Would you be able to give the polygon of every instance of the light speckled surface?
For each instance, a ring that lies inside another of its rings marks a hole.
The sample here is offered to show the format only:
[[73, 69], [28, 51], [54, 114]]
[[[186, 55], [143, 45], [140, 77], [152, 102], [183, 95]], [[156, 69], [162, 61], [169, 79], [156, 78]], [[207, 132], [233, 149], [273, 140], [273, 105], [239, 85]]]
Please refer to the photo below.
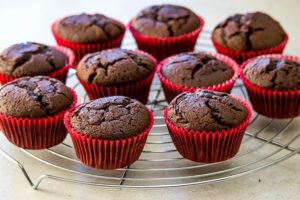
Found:
[[[90, 186], [77, 185], [47, 180], [43, 182], [39, 191], [35, 191], [30, 188], [18, 168], [10, 162], [0, 155], [0, 176], [1, 180], [0, 189], [1, 199], [13, 200], [26, 198], [36, 200], [41, 199], [45, 200], [76, 199], [129, 199], [133, 200], [138, 199], [199, 199], [204, 200], [213, 199], [232, 200], [230, 199], [269, 200], [295, 200], [300, 199], [300, 155], [297, 155], [277, 165], [259, 172], [221, 183], [202, 186], [194, 186], [178, 188], [160, 189], [132, 189], [102, 188]], [[52, 21], [59, 17], [74, 13], [83, 12], [101, 12], [119, 19], [126, 22], [141, 9], [147, 5], [153, 4], [162, 1], [140, 1], [136, 0], [120, 1], [114, 0], [110, 1], [104, 0], [75, 1], [67, 0], [62, 1], [56, 0], [39, 1], [37, 0], [25, 1], [10, 0], [10, 1], [0, 1], [0, 10], [1, 16], [0, 21], [1, 31], [0, 50], [13, 43], [25, 41], [36, 41], [51, 44], [55, 44], [50, 31], [50, 25]], [[196, 12], [204, 17], [206, 21], [205, 29], [212, 29], [217, 22], [231, 14], [238, 12], [242, 12], [258, 10], [265, 11], [274, 16], [283, 26], [290, 36], [290, 40], [285, 53], [296, 55], [300, 55], [300, 28], [298, 24], [300, 1], [294, 0], [280, 1], [276, 2], [271, 0], [260, 1], [256, 0], [249, 1], [233, 0], [222, 1], [214, 0], [207, 1], [203, 0], [179, 1], [170, 1], [167, 2], [177, 2], [191, 8]], [[35, 160], [31, 159], [23, 153], [16, 151], [16, 156], [23, 160], [25, 166], [30, 169], [30, 175], [36, 178], [43, 172], [61, 174], [65, 176], [69, 175], [42, 164]], [[266, 147], [265, 151], [270, 150]]]

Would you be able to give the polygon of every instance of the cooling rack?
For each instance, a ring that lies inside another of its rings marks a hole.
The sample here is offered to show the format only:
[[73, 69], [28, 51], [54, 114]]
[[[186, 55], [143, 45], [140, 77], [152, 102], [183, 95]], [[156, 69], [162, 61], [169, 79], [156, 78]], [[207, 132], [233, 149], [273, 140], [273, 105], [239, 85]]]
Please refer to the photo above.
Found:
[[[61, 144], [46, 150], [33, 151], [20, 149], [12, 145], [4, 138], [2, 133], [0, 137], [0, 153], [11, 162], [20, 168], [20, 173], [33, 189], [38, 189], [42, 183], [46, 186], [50, 180], [97, 186], [137, 188], [156, 188], [208, 184], [232, 179], [238, 177], [272, 166], [289, 158], [300, 152], [300, 118], [279, 120], [264, 117], [259, 115], [253, 111], [253, 116], [247, 129], [239, 152], [234, 158], [222, 162], [206, 164], [202, 163], [197, 163], [184, 159], [176, 150], [172, 142], [163, 119], [163, 109], [167, 106], [159, 80], [155, 76], [151, 89], [149, 100], [147, 106], [154, 111], [155, 122], [148, 139], [140, 159], [132, 165], [125, 168], [114, 170], [98, 170], [85, 166], [78, 161], [75, 154], [72, 143], [69, 137]], [[68, 76], [67, 85], [73, 88], [77, 93], [79, 97], [79, 104], [88, 100], [86, 93], [76, 78], [74, 70], [71, 70]], [[202, 51], [215, 52], [210, 40], [210, 32], [204, 30], [201, 34], [196, 46], [196, 51]], [[249, 102], [245, 89], [239, 79], [233, 88], [232, 94], [240, 97]], [[126, 34], [122, 47], [129, 49], [136, 49], [135, 42], [129, 34]], [[31, 174], [38, 173], [31, 171], [31, 165], [36, 165], [41, 173], [35, 177]], [[23, 161], [26, 158], [30, 163], [26, 165]]]

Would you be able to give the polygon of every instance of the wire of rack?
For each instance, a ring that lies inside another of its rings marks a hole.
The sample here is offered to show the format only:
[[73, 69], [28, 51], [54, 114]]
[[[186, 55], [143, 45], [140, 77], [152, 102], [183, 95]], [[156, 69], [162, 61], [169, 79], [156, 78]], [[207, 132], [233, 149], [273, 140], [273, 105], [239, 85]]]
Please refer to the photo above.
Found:
[[[272, 119], [261, 116], [254, 111], [254, 114], [245, 133], [239, 153], [233, 158], [229, 160], [216, 163], [197, 163], [184, 159], [176, 150], [169, 135], [163, 118], [162, 111], [167, 106], [159, 80], [155, 77], [151, 88], [150, 97], [147, 106], [153, 110], [155, 117], [155, 122], [147, 140], [146, 145], [139, 160], [130, 166], [121, 169], [113, 170], [98, 170], [85, 166], [79, 162], [74, 152], [72, 143], [69, 137], [61, 144], [49, 149], [38, 151], [19, 149], [17, 153], [26, 155], [40, 162], [41, 171], [45, 165], [68, 175], [63, 176], [54, 174], [42, 173], [35, 182], [22, 162], [14, 157], [7, 146], [13, 146], [4, 139], [0, 141], [0, 154], [20, 168], [22, 173], [29, 184], [34, 189], [38, 189], [41, 183], [47, 180], [51, 180], [96, 186], [138, 188], [156, 188], [208, 184], [228, 180], [248, 174], [272, 166], [300, 153], [300, 118], [281, 120]], [[73, 88], [77, 93], [79, 97], [80, 103], [88, 101], [87, 95], [75, 76], [75, 70], [70, 70], [68, 77], [67, 85]], [[204, 51], [213, 52], [214, 50], [210, 40], [210, 32], [204, 30], [201, 34], [196, 46], [196, 51]], [[232, 94], [239, 96], [249, 102], [245, 89], [240, 80], [238, 80], [233, 89]], [[136, 47], [133, 38], [128, 34], [126, 34], [122, 48], [135, 49]]]

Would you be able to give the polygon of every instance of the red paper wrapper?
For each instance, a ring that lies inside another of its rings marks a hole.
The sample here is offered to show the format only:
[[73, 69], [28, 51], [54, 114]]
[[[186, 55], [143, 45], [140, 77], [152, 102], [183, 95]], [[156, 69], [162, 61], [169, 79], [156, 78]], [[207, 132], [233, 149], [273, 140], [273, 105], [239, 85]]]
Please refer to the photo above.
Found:
[[[88, 95], [91, 100], [103, 97], [119, 95], [121, 95], [136, 99], [140, 101], [141, 103], [146, 104], [148, 99], [149, 94], [151, 85], [156, 69], [154, 68], [152, 73], [149, 76], [142, 80], [132, 83], [124, 84], [116, 86], [106, 86], [96, 85], [83, 81], [77, 76], [78, 79], [82, 85], [85, 89]], [[146, 55], [151, 58], [155, 65], [156, 66], [157, 66], [157, 62], [155, 58], [149, 54], [145, 52], [137, 50], [136, 51], [138, 52]]]
[[[300, 90], [298, 89], [293, 90], [281, 91], [274, 89], [268, 89], [262, 88], [254, 84], [247, 80], [243, 73], [241, 73], [241, 78], [246, 88], [252, 105], [254, 110], [258, 113], [265, 116], [273, 118], [291, 118], [295, 117], [300, 116]], [[272, 58], [288, 60], [294, 61], [300, 63], [300, 58], [296, 57], [277, 54], [271, 55], [265, 55], [261, 56], [248, 60], [241, 65], [241, 69], [244, 69], [248, 63], [258, 58]]]
[[197, 29], [190, 33], [184, 34], [179, 36], [164, 38], [159, 38], [148, 36], [141, 34], [134, 29], [132, 25], [132, 20], [129, 22], [128, 27], [132, 34], [135, 39], [139, 49], [143, 50], [151, 54], [159, 61], [163, 60], [165, 58], [178, 53], [185, 52], [193, 51], [194, 49], [195, 44], [200, 33], [204, 25], [204, 20], [199, 16], [200, 25]]
[[65, 114], [64, 121], [66, 127], [72, 139], [76, 154], [79, 160], [84, 164], [94, 168], [105, 169], [112, 169], [121, 168], [131, 164], [137, 160], [142, 152], [148, 135], [153, 125], [154, 121], [153, 115], [151, 111], [149, 111], [150, 121], [149, 126], [141, 133], [135, 136], [129, 138], [116, 140], [108, 140], [93, 138], [82, 133], [78, 132], [71, 127], [70, 120], [70, 113], [73, 111], [71, 110]]
[[251, 117], [251, 110], [247, 104], [241, 99], [237, 98], [244, 106], [247, 110], [248, 113], [246, 119], [238, 125], [232, 128], [224, 130], [218, 131], [213, 132], [213, 131], [208, 132], [204, 131], [197, 131], [176, 127], [172, 122], [168, 120], [167, 113], [167, 107], [164, 112], [164, 117], [170, 134], [175, 146], [178, 151], [184, 158], [197, 162], [210, 163], [223, 161], [231, 158], [235, 156], [238, 151], [245, 131], [247, 127]]
[[286, 33], [286, 36], [284, 40], [279, 44], [271, 48], [259, 50], [242, 51], [242, 52], [226, 48], [221, 46], [214, 41], [212, 37], [211, 38], [213, 44], [218, 53], [226, 55], [230, 57], [235, 60], [238, 64], [240, 64], [247, 60], [247, 59], [261, 55], [268, 54], [281, 54], [283, 51], [288, 41], [288, 36]]
[[[64, 83], [66, 82], [67, 75], [70, 67], [72, 67], [74, 64], [74, 59], [75, 59], [74, 55], [72, 51], [66, 48], [57, 46], [58, 47], [53, 47], [65, 54], [68, 59], [68, 63], [63, 67], [60, 69], [58, 69], [48, 74], [44, 74], [47, 76], [58, 79]], [[2, 85], [8, 82], [9, 82], [22, 77], [14, 77], [5, 75], [0, 73], [0, 82]]]
[[170, 59], [172, 59], [172, 57], [170, 57], [164, 60], [160, 63], [159, 64], [157, 68], [157, 73], [162, 85], [167, 102], [171, 102], [173, 98], [174, 98], [179, 94], [185, 92], [193, 92], [200, 88], [202, 89], [206, 89], [216, 91], [231, 93], [230, 92], [234, 84], [240, 73], [240, 71], [239, 67], [234, 60], [226, 56], [219, 54], [205, 53], [212, 56], [223, 62], [229, 67], [233, 69], [234, 73], [233, 77], [225, 82], [215, 85], [207, 87], [199, 87], [199, 88], [180, 86], [182, 85], [177, 85], [173, 83], [167, 79], [162, 75], [161, 70], [164, 64]]
[[[124, 33], [118, 37], [107, 41], [95, 43], [78, 43], [65, 40], [58, 35], [56, 34], [55, 29], [56, 25], [61, 19], [60, 20], [56, 20], [51, 26], [51, 30], [54, 37], [58, 45], [66, 47], [70, 49], [74, 52], [75, 56], [75, 63], [78, 63], [83, 56], [89, 53], [91, 53], [99, 51], [106, 49], [115, 48], [120, 47], [126, 31], [124, 31]], [[118, 22], [122, 24], [122, 23], [118, 21]]]
[[0, 128], [8, 140], [15, 145], [22, 148], [36, 150], [40, 149], [44, 149], [52, 147], [62, 142], [65, 138], [67, 134], [67, 131], [64, 125], [63, 120], [64, 115], [68, 110], [76, 105], [77, 99], [76, 92], [70, 89], [73, 97], [73, 101], [70, 107], [54, 115], [43, 118], [20, 118], [8, 116], [0, 114]]

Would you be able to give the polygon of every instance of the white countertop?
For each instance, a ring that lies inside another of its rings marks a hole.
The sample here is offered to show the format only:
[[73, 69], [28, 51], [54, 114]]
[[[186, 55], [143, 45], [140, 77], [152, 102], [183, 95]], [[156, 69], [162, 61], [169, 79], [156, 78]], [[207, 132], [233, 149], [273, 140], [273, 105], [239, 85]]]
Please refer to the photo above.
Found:
[[[132, 200], [139, 199], [200, 199], [204, 200], [213, 199], [229, 200], [233, 199], [254, 200], [266, 199], [273, 200], [295, 200], [300, 199], [300, 155], [298, 154], [277, 165], [246, 176], [215, 184], [162, 189], [130, 189], [108, 188], [79, 185], [48, 180], [42, 183], [40, 189], [36, 191], [30, 188], [19, 168], [0, 155], [0, 199], [11, 200], [25, 198], [35, 200], [41, 199], [45, 200], [76, 199], [128, 199]], [[99, 12], [126, 22], [145, 6], [162, 2], [151, 0], [147, 1], [131, 0], [124, 1], [110, 0], [90, 0], [86, 1], [72, 0], [32, 0], [24, 1], [11, 0], [0, 2], [0, 38], [0, 50], [16, 42], [31, 41], [54, 44], [53, 38], [50, 32], [50, 25], [52, 21], [66, 15], [82, 12]], [[296, 55], [300, 56], [300, 37], [299, 14], [300, 1], [296, 0], [277, 1], [271, 0], [253, 0], [249, 1], [235, 0], [218, 1], [214, 0], [207, 1], [203, 0], [178, 1], [170, 0], [166, 2], [184, 4], [205, 18], [205, 29], [210, 30], [221, 20], [234, 13], [260, 10], [268, 13], [275, 17], [289, 34], [290, 38], [285, 53]], [[54, 169], [38, 162], [22, 154], [17, 154], [24, 160], [24, 164], [31, 169], [30, 174], [34, 177], [38, 177], [42, 166], [44, 171], [50, 174]]]

